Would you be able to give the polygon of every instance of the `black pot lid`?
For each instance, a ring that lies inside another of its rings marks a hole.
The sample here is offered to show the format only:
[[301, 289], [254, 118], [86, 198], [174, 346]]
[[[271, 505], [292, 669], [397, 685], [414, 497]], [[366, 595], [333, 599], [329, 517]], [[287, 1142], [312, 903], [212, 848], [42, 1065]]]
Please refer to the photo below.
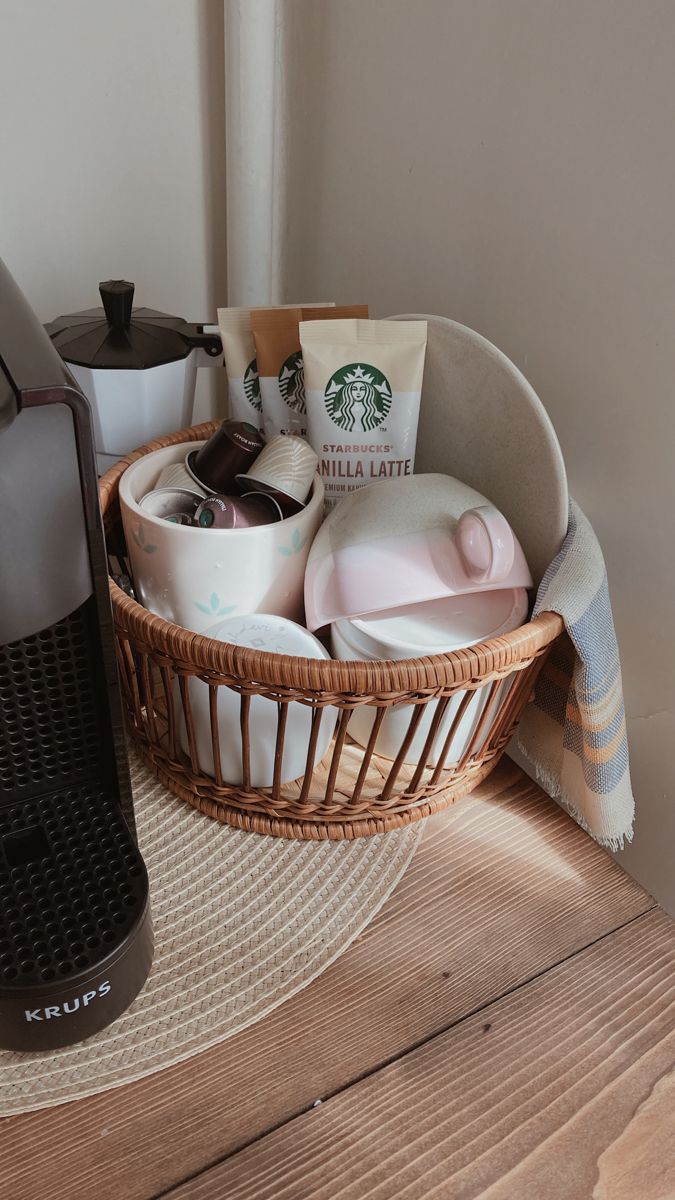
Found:
[[66, 362], [94, 369], [146, 369], [185, 358], [195, 347], [201, 347], [214, 357], [222, 354], [222, 343], [217, 335], [204, 333], [203, 326], [189, 323], [183, 319], [144, 307], [133, 309], [134, 284], [123, 280], [112, 280], [98, 284], [103, 307], [61, 316], [47, 325], [46, 329], [61, 356]]

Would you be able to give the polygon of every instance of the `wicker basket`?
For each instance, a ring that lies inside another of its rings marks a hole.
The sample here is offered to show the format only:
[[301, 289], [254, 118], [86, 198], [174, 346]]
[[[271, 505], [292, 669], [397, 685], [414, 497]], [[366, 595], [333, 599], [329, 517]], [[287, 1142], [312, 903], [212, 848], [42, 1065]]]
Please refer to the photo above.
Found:
[[[131, 738], [159, 777], [173, 792], [213, 818], [258, 833], [303, 839], [350, 838], [383, 832], [432, 814], [474, 788], [495, 767], [532, 692], [534, 681], [554, 640], [563, 631], [560, 617], [546, 612], [508, 635], [459, 651], [415, 660], [368, 662], [310, 660], [262, 652], [222, 643], [166, 622], [127, 596], [111, 579], [110, 583], [122, 693]], [[250, 698], [258, 694], [278, 702], [274, 781], [271, 788], [250, 787]], [[157, 448], [210, 436], [216, 423], [190, 428], [150, 443], [123, 459], [102, 478], [99, 491], [110, 550], [123, 553], [118, 497], [119, 478], [130, 463]], [[225, 686], [239, 693], [243, 784], [231, 784], [221, 776], [218, 731], [218, 694]], [[280, 774], [289, 704], [310, 705], [312, 714], [304, 776], [289, 784], [281, 783]], [[202, 771], [198, 758], [187, 681], [193, 675], [207, 683], [215, 779]], [[389, 707], [409, 703], [410, 719], [397, 758], [392, 762], [373, 753], [378, 731]], [[351, 713], [361, 705], [375, 706], [376, 713], [368, 747], [362, 748], [348, 736]], [[457, 726], [474, 703], [481, 713], [458, 761], [445, 761]], [[322, 712], [329, 705], [340, 710], [331, 747], [321, 762], [314, 763]], [[427, 704], [437, 702], [420, 762], [412, 767], [404, 761]], [[426, 765], [451, 696], [463, 693], [436, 764]], [[186, 729], [189, 755], [180, 751], [180, 727]]]

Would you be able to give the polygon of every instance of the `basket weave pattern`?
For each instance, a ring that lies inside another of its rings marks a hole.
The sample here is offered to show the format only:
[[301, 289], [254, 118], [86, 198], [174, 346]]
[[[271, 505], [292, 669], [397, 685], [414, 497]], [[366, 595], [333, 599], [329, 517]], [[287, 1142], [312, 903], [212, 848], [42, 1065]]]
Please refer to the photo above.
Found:
[[[123, 702], [131, 737], [162, 781], [176, 794], [215, 819], [264, 834], [315, 839], [352, 837], [385, 832], [436, 812], [475, 787], [497, 763], [531, 694], [537, 675], [552, 644], [563, 628], [559, 616], [547, 612], [508, 635], [462, 650], [426, 658], [400, 661], [356, 662], [305, 659], [248, 649], [220, 642], [173, 625], [143, 608], [110, 581]], [[278, 703], [274, 777], [271, 788], [251, 787], [250, 704], [256, 694]], [[121, 535], [117, 485], [127, 465], [154, 449], [209, 437], [216, 423], [189, 428], [153, 442], [121, 460], [101, 481], [100, 493], [106, 531], [113, 550]], [[232, 784], [222, 777], [218, 731], [218, 695], [223, 687], [239, 694], [242, 782]], [[303, 777], [291, 783], [280, 782], [288, 709], [294, 703], [313, 709]], [[214, 777], [205, 773], [199, 763], [188, 681], [195, 676], [208, 685]], [[388, 708], [409, 703], [410, 717], [397, 757], [392, 761], [374, 753], [375, 742]], [[348, 736], [351, 713], [364, 704], [376, 709], [368, 746], [360, 747]], [[429, 703], [437, 704], [418, 765], [405, 764], [405, 758]], [[328, 706], [338, 709], [334, 739], [322, 762], [315, 762], [322, 716]], [[447, 761], [456, 731], [473, 704], [478, 715], [471, 735], [456, 761]], [[436, 765], [428, 765], [450, 698], [462, 692], [442, 749], [436, 748]], [[184, 723], [189, 754], [181, 751], [180, 730]]]

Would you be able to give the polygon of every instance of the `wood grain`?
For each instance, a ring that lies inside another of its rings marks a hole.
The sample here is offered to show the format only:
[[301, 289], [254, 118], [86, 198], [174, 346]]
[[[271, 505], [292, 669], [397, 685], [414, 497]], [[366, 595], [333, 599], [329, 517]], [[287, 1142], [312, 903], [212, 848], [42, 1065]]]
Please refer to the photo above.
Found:
[[592, 1200], [653, 1200], [660, 1200], [675, 1196], [675, 1071], [671, 1071], [658, 1080], [650, 1094], [617, 1139], [608, 1146], [598, 1161], [599, 1173]]
[[[352, 1200], [433, 1200], [437, 1198], [496, 1200], [549, 1197], [559, 1200], [665, 1200], [675, 1193], [675, 1150], [666, 1133], [672, 1129], [672, 1082], [657, 1084], [675, 1065], [675, 924], [657, 911], [643, 917], [362, 1082], [169, 1194], [172, 1200]], [[631, 1159], [638, 1125], [653, 1132], [637, 1163]]]
[[12, 1200], [78, 1200], [96, 1195], [97, 1200], [145, 1200], [197, 1172], [409, 1049], [652, 907], [651, 898], [507, 760], [474, 795], [431, 822], [408, 874], [378, 918], [352, 948], [312, 985], [248, 1031], [198, 1057], [128, 1087], [55, 1109], [0, 1121], [0, 1176]]

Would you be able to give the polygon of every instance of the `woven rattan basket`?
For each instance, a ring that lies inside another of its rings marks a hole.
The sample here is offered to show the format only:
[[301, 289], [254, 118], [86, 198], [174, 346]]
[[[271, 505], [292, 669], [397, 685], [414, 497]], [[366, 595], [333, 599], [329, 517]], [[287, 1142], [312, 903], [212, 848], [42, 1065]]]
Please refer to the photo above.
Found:
[[[174, 793], [217, 820], [260, 833], [304, 839], [349, 838], [383, 832], [432, 814], [471, 790], [492, 770], [502, 753], [527, 702], [547, 652], [563, 629], [560, 617], [547, 612], [506, 636], [449, 654], [404, 661], [358, 662], [311, 660], [240, 648], [188, 631], [151, 614], [110, 580], [122, 694], [131, 738], [159, 777]], [[128, 465], [154, 449], [210, 436], [217, 425], [207, 423], [152, 442], [123, 459], [101, 479], [100, 496], [110, 551], [124, 556], [118, 500], [119, 479]], [[250, 787], [250, 699], [257, 694], [274, 700], [278, 707], [274, 781], [270, 788]], [[223, 687], [239, 693], [240, 723], [233, 735], [241, 738], [243, 780], [233, 784], [221, 776], [218, 731], [218, 695]], [[303, 777], [283, 784], [280, 775], [288, 712], [293, 703], [313, 709]], [[208, 684], [214, 777], [203, 772], [198, 757], [187, 682], [194, 675]], [[410, 717], [396, 760], [384, 759], [372, 750], [388, 708], [410, 704]], [[376, 709], [370, 742], [364, 749], [349, 737], [352, 711], [365, 704]], [[404, 761], [427, 704], [436, 705], [420, 760], [413, 766]], [[335, 734], [325, 758], [315, 763], [322, 714], [329, 705], [338, 709]], [[456, 729], [474, 704], [478, 715], [470, 738], [453, 762], [450, 754]], [[435, 745], [446, 707], [458, 692], [462, 695], [441, 749]], [[189, 754], [181, 751], [180, 728], [186, 729]], [[428, 766], [434, 745], [436, 762]]]

